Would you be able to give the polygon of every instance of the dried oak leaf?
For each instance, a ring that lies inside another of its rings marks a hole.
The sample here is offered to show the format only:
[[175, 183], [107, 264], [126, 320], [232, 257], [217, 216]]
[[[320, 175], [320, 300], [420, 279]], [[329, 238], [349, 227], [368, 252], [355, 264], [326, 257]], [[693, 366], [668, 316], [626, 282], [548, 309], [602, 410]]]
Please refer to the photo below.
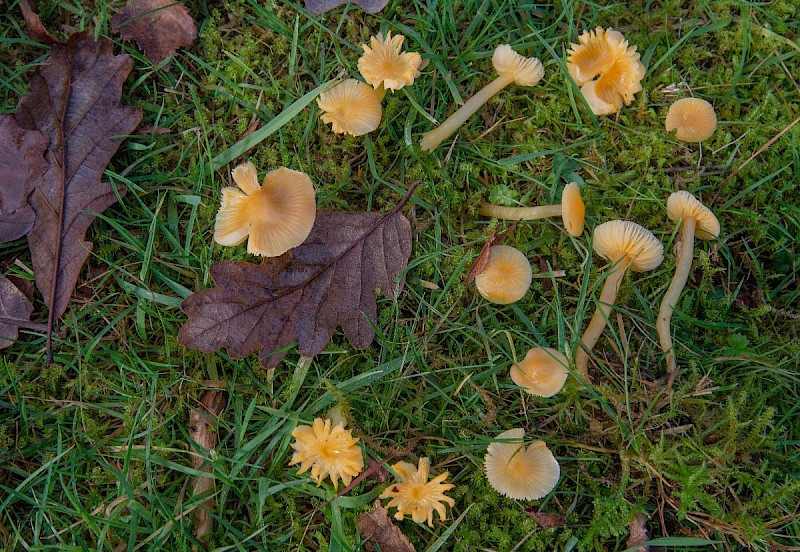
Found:
[[31, 37], [36, 41], [51, 45], [54, 44], [59, 43], [46, 29], [42, 23], [38, 15], [30, 5], [27, 0], [19, 0], [19, 6], [28, 27], [28, 31]]
[[196, 25], [187, 7], [173, 0], [129, 0], [126, 6], [111, 18], [112, 31], [119, 33], [125, 40], [135, 40], [149, 61], [155, 65], [159, 64], [179, 48], [191, 46], [198, 34]]
[[11, 281], [0, 273], [0, 349], [10, 346], [17, 339], [19, 328], [27, 326], [33, 309], [31, 302], [25, 296]]
[[382, 506], [379, 501], [376, 501], [371, 511], [360, 514], [358, 518], [358, 527], [362, 537], [368, 541], [378, 544], [382, 552], [415, 552], [415, 548], [401, 531], [388, 517], [387, 512]]
[[28, 233], [33, 226], [35, 219], [35, 212], [28, 202], [28, 198], [33, 190], [37, 179], [47, 170], [47, 163], [44, 157], [48, 144], [48, 137], [38, 130], [23, 130], [12, 115], [0, 115], [0, 243], [16, 240]]
[[630, 534], [626, 544], [626, 549], [631, 549], [637, 547], [635, 552], [648, 552], [651, 548], [643, 543], [650, 541], [650, 537], [646, 527], [648, 518], [644, 513], [639, 513], [634, 515], [630, 523]]
[[[348, 0], [305, 0], [305, 6], [309, 13], [320, 14], [340, 6], [348, 3]], [[358, 6], [365, 11], [373, 14], [378, 12], [388, 4], [389, 0], [352, 0], [352, 3]]]
[[409, 222], [400, 211], [404, 200], [389, 213], [320, 211], [307, 241], [281, 257], [266, 259], [260, 266], [245, 262], [225, 261], [214, 263], [210, 271], [216, 287], [196, 293], [185, 300], [182, 307], [188, 318], [178, 336], [180, 344], [209, 353], [225, 346], [233, 357], [241, 358], [259, 349], [262, 363], [268, 368], [276, 366], [286, 353], [278, 350], [298, 341], [301, 355], [313, 356], [323, 351], [330, 340], [336, 327], [341, 326], [350, 343], [358, 349], [367, 348], [374, 338], [373, 324], [377, 313], [375, 292], [378, 288], [389, 298], [395, 298], [395, 279], [407, 265], [411, 250], [411, 230]]
[[143, 114], [140, 109], [120, 105], [122, 85], [131, 69], [132, 61], [128, 55], [113, 56], [111, 42], [103, 37], [97, 43], [87, 32], [70, 36], [68, 43], [54, 45], [48, 58], [31, 78], [31, 91], [18, 104], [16, 118], [23, 128], [41, 130], [49, 139], [47, 171], [39, 178], [30, 200], [36, 214], [36, 220], [28, 238], [37, 285], [48, 307], [48, 357], [54, 321], [64, 313], [77, 282], [80, 270], [89, 255], [92, 244], [83, 239], [95, 216], [113, 204], [125, 189], [115, 190], [110, 184], [101, 182], [103, 172], [126, 135], [136, 128]]
[[[224, 408], [227, 401], [225, 391], [221, 389], [208, 389], [200, 400], [199, 408], [191, 411], [189, 415], [189, 437], [197, 446], [198, 452], [193, 453], [192, 458], [193, 469], [209, 473], [214, 469], [207, 463], [207, 451], [213, 450], [218, 442], [218, 434], [216, 428], [216, 421]], [[210, 497], [194, 512], [195, 522], [194, 535], [198, 538], [212, 531], [212, 519], [210, 513], [214, 506], [214, 498]], [[193, 491], [195, 495], [200, 495], [211, 491], [214, 487], [214, 478], [197, 475], [195, 479]], [[218, 386], [223, 382], [213, 382]]]

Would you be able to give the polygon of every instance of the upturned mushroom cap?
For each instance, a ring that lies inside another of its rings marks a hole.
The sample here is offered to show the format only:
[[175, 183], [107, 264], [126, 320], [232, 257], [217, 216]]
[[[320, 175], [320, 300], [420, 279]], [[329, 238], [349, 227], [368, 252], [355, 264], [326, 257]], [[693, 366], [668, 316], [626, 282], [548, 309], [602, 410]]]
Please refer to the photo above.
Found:
[[420, 73], [419, 68], [423, 59], [417, 52], [401, 52], [405, 36], [401, 35], [392, 36], [390, 30], [384, 39], [381, 33], [371, 37], [369, 45], [362, 45], [364, 53], [358, 60], [358, 67], [359, 71], [366, 81], [376, 89], [381, 85], [388, 90], [399, 90], [405, 86], [413, 84], [414, 80]]
[[523, 253], [515, 248], [503, 245], [497, 245], [490, 248], [489, 258], [482, 272], [475, 276], [475, 284], [480, 294], [490, 302], [498, 304], [508, 304], [516, 302], [524, 296], [532, 283], [532, 269], [530, 263]]
[[584, 229], [585, 219], [585, 205], [582, 199], [577, 183], [571, 182], [565, 187], [562, 193], [562, 199], [561, 203], [562, 211], [562, 220], [568, 233], [574, 237], [578, 237], [582, 235]]
[[678, 100], [671, 105], [666, 116], [665, 127], [668, 132], [676, 130], [675, 134], [678, 139], [688, 142], [701, 142], [709, 138], [717, 128], [717, 117], [713, 107], [708, 101], [697, 98], [684, 98]]
[[241, 190], [229, 186], [222, 190], [222, 204], [216, 218], [214, 240], [221, 245], [232, 246], [240, 244], [249, 237], [247, 251], [252, 254], [273, 257], [281, 255], [290, 249], [303, 243], [308, 236], [314, 224], [316, 211], [315, 192], [311, 179], [304, 173], [282, 167], [265, 175], [262, 187], [258, 183], [256, 167], [249, 162], [232, 170], [233, 179]]
[[532, 500], [542, 498], [555, 488], [560, 476], [560, 467], [554, 456], [543, 441], [535, 441], [525, 448], [524, 441], [524, 428], [514, 428], [499, 434], [496, 439], [503, 442], [494, 442], [489, 445], [484, 461], [487, 478], [492, 487], [503, 495], [516, 500]]
[[569, 374], [567, 368], [569, 362], [565, 355], [554, 349], [546, 347], [530, 349], [522, 361], [511, 366], [510, 375], [515, 384], [522, 388], [530, 394], [542, 397], [551, 397], [558, 393], [563, 387]]
[[667, 202], [667, 210], [668, 216], [673, 222], [677, 222], [687, 217], [693, 217], [696, 221], [695, 237], [699, 239], [708, 240], [718, 237], [720, 232], [720, 225], [718, 220], [711, 210], [705, 206], [689, 192], [685, 191], [679, 191], [670, 195]]
[[352, 79], [348, 79], [319, 95], [317, 102], [322, 112], [321, 118], [323, 122], [332, 124], [333, 133], [344, 133], [359, 136], [375, 130], [379, 126], [382, 114], [381, 99], [374, 89], [365, 83]]
[[629, 263], [632, 270], [640, 272], [651, 270], [663, 263], [663, 244], [647, 229], [631, 221], [616, 220], [601, 224], [595, 228], [593, 239], [593, 246], [596, 253], [613, 262]]
[[511, 76], [517, 85], [524, 86], [533, 86], [539, 82], [544, 76], [544, 70], [539, 58], [527, 58], [514, 51], [509, 44], [504, 44], [496, 47], [492, 59], [493, 66], [500, 76]]

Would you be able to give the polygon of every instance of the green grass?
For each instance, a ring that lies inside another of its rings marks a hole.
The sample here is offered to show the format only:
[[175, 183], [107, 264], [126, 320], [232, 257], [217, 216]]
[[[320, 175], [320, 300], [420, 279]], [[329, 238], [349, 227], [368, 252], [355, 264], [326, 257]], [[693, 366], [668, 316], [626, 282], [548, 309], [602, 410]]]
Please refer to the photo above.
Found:
[[[643, 511], [651, 536], [718, 540], [717, 549], [779, 549], [800, 543], [800, 362], [799, 209], [800, 124], [788, 131], [739, 172], [738, 167], [800, 115], [800, 7], [794, 2], [666, 2], [538, 4], [522, 0], [394, 1], [375, 17], [344, 6], [323, 17], [309, 17], [298, 2], [230, 1], [188, 1], [202, 36], [192, 48], [178, 54], [169, 71], [156, 70], [127, 42], [116, 46], [136, 58], [123, 101], [145, 110], [143, 123], [167, 132], [128, 138], [105, 175], [129, 191], [90, 228], [94, 248], [56, 342], [56, 364], [44, 364], [44, 336], [28, 331], [0, 358], [0, 546], [8, 550], [185, 550], [200, 546], [221, 550], [349, 550], [361, 547], [355, 521], [384, 487], [370, 478], [336, 501], [330, 484], [319, 488], [288, 466], [292, 429], [337, 404], [344, 406], [369, 458], [379, 460], [410, 446], [407, 462], [429, 455], [435, 471], [449, 470], [456, 504], [447, 520], [431, 529], [407, 520], [399, 524], [419, 550], [624, 550], [632, 517]], [[305, 94], [342, 73], [356, 77], [361, 42], [386, 29], [407, 35], [406, 44], [430, 62], [412, 87], [386, 96], [382, 126], [365, 138], [333, 136], [313, 103], [247, 153], [262, 172], [283, 165], [310, 173], [322, 208], [388, 210], [412, 180], [423, 181], [407, 210], [416, 238], [403, 292], [396, 303], [380, 297], [376, 341], [365, 351], [354, 351], [341, 334], [308, 367], [294, 349], [273, 373], [263, 370], [254, 356], [238, 360], [186, 350], [176, 342], [184, 296], [211, 285], [207, 268], [218, 259], [248, 259], [243, 247], [222, 249], [211, 240], [221, 188], [229, 183], [230, 164], [211, 171], [211, 161], [239, 141], [254, 122], [263, 127]], [[573, 380], [554, 398], [534, 400], [516, 390], [507, 373], [514, 358], [536, 344], [555, 347], [572, 357], [602, 281], [604, 263], [590, 254], [588, 237], [571, 240], [556, 221], [521, 224], [506, 240], [530, 256], [535, 276], [531, 292], [513, 308], [488, 305], [464, 286], [471, 264], [495, 223], [475, 216], [478, 201], [492, 196], [534, 204], [555, 202], [567, 180], [582, 179], [590, 228], [615, 217], [629, 218], [653, 230], [666, 245], [666, 262], [652, 273], [626, 275], [610, 324], [597, 347], [596, 385], [590, 390]], [[613, 117], [593, 117], [565, 72], [564, 53], [581, 28], [618, 27], [638, 47], [648, 71], [634, 103]], [[525, 513], [530, 504], [506, 500], [492, 491], [482, 474], [482, 458], [491, 436], [520, 425], [550, 446], [561, 463], [562, 478], [553, 494], [535, 504], [544, 512], [566, 516], [566, 524], [543, 530]], [[711, 205], [721, 220], [721, 238], [698, 246], [691, 277], [672, 321], [681, 372], [670, 396], [657, 384], [666, 368], [655, 338], [654, 317], [674, 270], [675, 226], [666, 219], [664, 200], [675, 189], [689, 189]], [[212, 458], [216, 485], [215, 530], [200, 543], [193, 537], [191, 452], [187, 424], [208, 379], [224, 379], [231, 398], [219, 421], [220, 442]], [[507, 87], [432, 155], [418, 150], [419, 136], [492, 78], [491, 52], [504, 42], [545, 62], [546, 76], [536, 88]], [[11, 112], [49, 49], [30, 40], [13, 1], [0, 6], [0, 111]], [[721, 126], [702, 148], [679, 143], [662, 128], [674, 86], [684, 82], [715, 105]], [[66, 25], [108, 36], [116, 4], [43, 0], [38, 8], [49, 30], [63, 37]], [[26, 243], [0, 245], [3, 273], [31, 278]]]

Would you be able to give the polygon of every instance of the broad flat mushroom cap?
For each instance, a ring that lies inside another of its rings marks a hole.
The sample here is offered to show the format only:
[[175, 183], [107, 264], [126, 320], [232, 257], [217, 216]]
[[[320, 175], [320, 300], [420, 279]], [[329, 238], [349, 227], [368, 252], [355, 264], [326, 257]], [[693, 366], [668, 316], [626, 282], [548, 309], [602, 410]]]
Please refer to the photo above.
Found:
[[423, 59], [417, 52], [401, 52], [405, 36], [397, 34], [393, 37], [390, 30], [385, 39], [381, 33], [371, 37], [369, 45], [362, 45], [364, 53], [358, 60], [359, 71], [366, 81], [375, 88], [382, 86], [388, 90], [399, 90], [405, 86], [413, 84], [414, 80], [420, 73], [419, 68]]
[[562, 193], [562, 220], [568, 233], [574, 237], [578, 237], [582, 235], [584, 229], [585, 217], [585, 205], [582, 199], [578, 185], [574, 181], [565, 187]]
[[255, 166], [249, 162], [235, 168], [231, 174], [239, 188], [227, 187], [222, 190], [222, 204], [216, 218], [214, 240], [221, 245], [230, 246], [238, 245], [248, 238], [247, 252], [253, 254], [269, 257], [278, 256], [303, 243], [310, 233], [315, 220], [316, 210], [314, 185], [306, 173], [282, 167], [267, 174], [259, 186]]
[[533, 86], [539, 82], [544, 76], [544, 68], [538, 58], [527, 58], [514, 51], [509, 44], [503, 44], [496, 47], [492, 59], [493, 66], [500, 76], [511, 76], [516, 84], [522, 86]]
[[524, 296], [532, 283], [532, 269], [530, 263], [523, 253], [515, 248], [503, 245], [491, 246], [489, 258], [482, 272], [475, 276], [475, 284], [480, 294], [490, 302], [498, 304], [508, 304], [516, 302]]
[[666, 116], [665, 127], [668, 132], [676, 130], [676, 137], [681, 140], [689, 142], [701, 142], [709, 138], [714, 132], [717, 126], [717, 117], [713, 107], [708, 101], [697, 98], [684, 98], [678, 100], [671, 105]]
[[535, 441], [526, 447], [523, 440], [524, 436], [524, 428], [514, 428], [500, 434], [496, 438], [499, 442], [492, 442], [489, 446], [484, 460], [487, 478], [492, 487], [503, 495], [516, 500], [532, 500], [542, 498], [555, 488], [560, 476], [560, 467], [554, 456], [543, 441]]
[[647, 229], [631, 221], [615, 220], [598, 225], [595, 229], [593, 239], [594, 250], [600, 255], [613, 262], [630, 262], [630, 268], [635, 271], [642, 272], [654, 269], [663, 262], [663, 244]]
[[567, 368], [569, 362], [565, 355], [554, 349], [546, 347], [530, 349], [522, 361], [511, 366], [510, 375], [515, 384], [522, 388], [530, 394], [542, 397], [551, 397], [558, 393], [563, 387], [569, 374]]
[[317, 100], [318, 105], [323, 112], [321, 116], [322, 121], [331, 124], [334, 133], [344, 133], [359, 136], [373, 131], [379, 126], [382, 114], [381, 99], [374, 89], [367, 84], [354, 79], [347, 79], [321, 94]]
[[667, 210], [668, 216], [673, 222], [677, 222], [684, 218], [689, 217], [694, 218], [696, 222], [695, 237], [704, 240], [709, 240], [718, 237], [720, 232], [720, 225], [718, 220], [711, 210], [705, 206], [690, 193], [686, 191], [679, 191], [670, 195], [667, 202]]

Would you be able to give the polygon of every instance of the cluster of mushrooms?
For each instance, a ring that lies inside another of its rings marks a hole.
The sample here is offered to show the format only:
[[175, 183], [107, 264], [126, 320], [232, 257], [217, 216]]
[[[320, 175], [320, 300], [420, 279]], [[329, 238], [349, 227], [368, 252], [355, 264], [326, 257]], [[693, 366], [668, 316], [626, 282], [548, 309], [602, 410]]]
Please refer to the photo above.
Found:
[[[224, 187], [215, 227], [214, 241], [230, 247], [248, 240], [247, 252], [264, 256], [278, 256], [303, 243], [312, 229], [316, 210], [314, 185], [307, 174], [283, 167], [267, 174], [260, 186], [254, 164], [236, 166], [231, 175], [238, 188]], [[402, 51], [404, 36], [387, 34], [372, 37], [357, 65], [365, 82], [350, 78], [323, 92], [317, 100], [323, 122], [330, 124], [333, 132], [359, 136], [375, 130], [380, 124], [384, 94], [414, 83], [423, 62], [418, 53]], [[618, 30], [598, 28], [580, 35], [578, 44], [571, 44], [566, 66], [589, 108], [597, 115], [610, 115], [633, 101], [645, 72], [639, 55]], [[589, 384], [588, 362], [593, 349], [603, 332], [625, 272], [651, 271], [662, 263], [664, 246], [650, 231], [632, 221], [612, 220], [594, 228], [592, 245], [595, 252], [610, 262], [595, 312], [584, 333], [574, 361], [574, 373]], [[484, 462], [486, 477], [495, 490], [514, 500], [541, 499], [554, 489], [560, 477], [559, 463], [543, 441], [524, 442], [524, 428], [514, 428], [499, 434], [488, 447]], [[337, 491], [339, 479], [347, 486], [364, 470], [363, 452], [341, 413], [335, 408], [324, 418], [316, 418], [311, 425], [300, 425], [292, 432], [294, 453], [289, 465], [300, 464], [299, 475], [309, 470], [319, 486], [328, 477]], [[688, 277], [693, 255], [694, 239], [714, 239], [720, 234], [719, 224], [712, 212], [686, 190], [671, 194], [666, 205], [669, 219], [682, 225], [675, 276], [663, 298], [656, 326], [660, 344], [665, 353], [670, 384], [677, 370], [670, 329], [670, 318]], [[430, 479], [430, 460], [423, 456], [417, 466], [402, 461], [391, 466], [398, 479], [379, 496], [391, 499], [387, 506], [397, 508], [396, 519], [410, 515], [415, 522], [432, 524], [434, 511], [442, 520], [454, 500], [444, 494], [454, 486], [446, 482], [447, 471]], [[470, 98], [442, 124], [422, 136], [420, 148], [430, 152], [450, 136], [491, 97], [510, 84], [533, 87], [545, 74], [539, 59], [522, 57], [506, 43], [497, 47], [491, 60], [499, 76]], [[484, 268], [474, 279], [478, 292], [491, 303], [506, 305], [522, 299], [532, 283], [531, 263], [520, 250], [504, 245], [491, 246]], [[552, 397], [562, 389], [570, 373], [570, 358], [549, 346], [531, 349], [521, 361], [515, 360], [509, 373], [513, 382], [526, 392], [538, 397]], [[560, 216], [567, 233], [578, 239], [585, 229], [585, 207], [578, 185], [573, 182], [564, 187], [560, 204], [530, 207], [507, 207], [482, 202], [478, 214], [495, 219], [525, 221]], [[718, 123], [712, 105], [702, 99], [688, 98], [673, 102], [666, 117], [666, 129], [683, 141], [700, 142], [711, 136]]]

